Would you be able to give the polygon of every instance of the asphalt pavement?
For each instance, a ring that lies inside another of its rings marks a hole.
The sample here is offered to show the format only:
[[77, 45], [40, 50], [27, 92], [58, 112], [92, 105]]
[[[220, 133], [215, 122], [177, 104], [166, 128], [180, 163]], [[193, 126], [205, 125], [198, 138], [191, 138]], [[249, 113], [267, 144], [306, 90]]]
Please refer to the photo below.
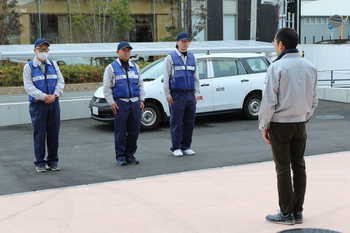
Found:
[[171, 155], [169, 125], [164, 123], [157, 131], [141, 131], [138, 142], [138, 150], [135, 156], [141, 161], [139, 165], [118, 166], [114, 157], [113, 126], [88, 119], [61, 121], [59, 164], [62, 170], [58, 172], [50, 171], [39, 173], [35, 172], [33, 149], [32, 128], [30, 124], [0, 127], [0, 231], [7, 233], [25, 232], [29, 233], [50, 231], [68, 233], [123, 232], [178, 233], [193, 232], [210, 233], [215, 232], [256, 233], [299, 233], [303, 232], [342, 233], [350, 232], [350, 227], [348, 223], [350, 203], [348, 196], [350, 189], [349, 177], [350, 151], [349, 135], [350, 117], [350, 104], [321, 100], [312, 120], [307, 124], [308, 140], [305, 154], [307, 167], [308, 183], [304, 214], [304, 223], [289, 226], [267, 223], [264, 218], [268, 214], [274, 214], [278, 206], [274, 165], [270, 148], [262, 138], [257, 121], [245, 120], [241, 114], [227, 114], [197, 118], [193, 139], [193, 148], [197, 154], [193, 156], [175, 157]]
[[[33, 130], [31, 124], [0, 127], [0, 195], [6, 195], [18, 193], [104, 182], [128, 180], [137, 178], [216, 168], [261, 162], [272, 161], [272, 156], [270, 148], [262, 138], [257, 121], [246, 120], [241, 114], [224, 114], [197, 118], [194, 132], [192, 148], [196, 151], [196, 155], [177, 158], [172, 156], [170, 150], [170, 133], [168, 124], [163, 124], [157, 130], [141, 132], [138, 141], [138, 149], [135, 155], [141, 164], [123, 167], [117, 166], [114, 151], [114, 138], [113, 125], [99, 122], [89, 119], [70, 120], [61, 122], [59, 157], [59, 165], [62, 171], [39, 174], [35, 171], [32, 134]], [[305, 156], [345, 151], [350, 151], [349, 135], [350, 121], [350, 104], [321, 100], [312, 120], [307, 124], [308, 140]]]

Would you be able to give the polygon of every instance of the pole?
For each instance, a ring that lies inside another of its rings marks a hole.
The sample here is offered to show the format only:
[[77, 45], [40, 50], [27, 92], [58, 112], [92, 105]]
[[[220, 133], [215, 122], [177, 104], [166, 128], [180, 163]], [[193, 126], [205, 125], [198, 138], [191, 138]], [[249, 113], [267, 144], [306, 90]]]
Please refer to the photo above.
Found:
[[285, 15], [284, 14], [284, 10], [285, 0], [279, 0], [279, 20], [278, 29], [280, 29], [284, 27], [284, 21], [283, 23]]
[[333, 77], [333, 70], [331, 70], [331, 87], [333, 87], [333, 82], [334, 84]]
[[288, 14], [287, 21], [287, 27], [290, 28], [291, 22], [291, 12], [288, 12], [287, 16]]
[[40, 4], [40, 0], [37, 0], [37, 4], [38, 18], [37, 26], [38, 32], [38, 38], [42, 38], [41, 31], [41, 13]]
[[288, 0], [285, 0], [284, 3], [284, 22], [283, 27], [287, 27], [287, 19], [288, 5]]
[[342, 20], [341, 27], [341, 38], [339, 39], [343, 39], [343, 16], [341, 16]]
[[181, 22], [180, 20], [181, 24], [181, 27], [184, 28], [184, 4], [182, 0], [180, 4], [181, 4], [180, 10], [181, 9], [180, 13], [181, 17], [180, 16]]
[[250, 31], [250, 40], [256, 40], [257, 23], [257, 0], [251, 0], [251, 14]]
[[296, 23], [297, 31], [299, 35], [299, 39], [301, 43], [301, 21], [300, 19], [301, 15], [300, 17], [301, 13], [301, 0], [297, 0], [297, 10]]
[[69, 36], [69, 42], [72, 43], [72, 15], [71, 10], [72, 6], [71, 4], [71, 0], [69, 0], [68, 8], [69, 16], [68, 26]]
[[151, 12], [153, 16], [153, 21], [151, 27], [152, 25], [152, 37], [154, 43], [156, 40], [156, 28], [155, 23], [156, 25], [155, 6], [155, 0], [152, 0], [151, 7]]

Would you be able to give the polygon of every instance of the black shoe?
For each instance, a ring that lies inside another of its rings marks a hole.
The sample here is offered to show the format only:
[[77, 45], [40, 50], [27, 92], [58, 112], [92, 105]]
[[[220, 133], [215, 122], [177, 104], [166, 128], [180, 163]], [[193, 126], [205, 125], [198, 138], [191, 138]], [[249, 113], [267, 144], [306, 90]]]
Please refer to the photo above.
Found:
[[51, 165], [47, 164], [46, 167], [46, 169], [51, 169], [53, 171], [60, 171], [60, 169], [57, 164], [49, 164]]
[[279, 210], [278, 213], [274, 215], [268, 215], [266, 218], [267, 221], [273, 223], [283, 224], [290, 225], [294, 225], [295, 223], [295, 219], [293, 213], [290, 213], [286, 215], [283, 215]]
[[127, 165], [127, 163], [125, 159], [119, 159], [121, 160], [117, 160], [119, 166], [123, 166]]
[[295, 222], [296, 224], [300, 224], [303, 223], [303, 216], [302, 211], [299, 211], [294, 214], [295, 216]]
[[134, 158], [129, 158], [131, 159], [126, 159], [127, 164], [131, 164], [136, 165], [134, 164], [139, 164], [139, 161], [138, 160]]

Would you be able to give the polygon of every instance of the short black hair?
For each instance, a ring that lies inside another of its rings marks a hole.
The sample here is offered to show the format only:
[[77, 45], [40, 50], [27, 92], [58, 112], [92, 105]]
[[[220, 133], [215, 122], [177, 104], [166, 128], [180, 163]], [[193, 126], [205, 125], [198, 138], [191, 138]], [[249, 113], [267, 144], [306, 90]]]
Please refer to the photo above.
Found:
[[283, 28], [278, 30], [275, 36], [276, 40], [277, 44], [278, 42], [279, 44], [280, 40], [287, 50], [288, 49], [296, 48], [298, 44], [299, 38], [298, 34], [294, 29], [288, 28]]

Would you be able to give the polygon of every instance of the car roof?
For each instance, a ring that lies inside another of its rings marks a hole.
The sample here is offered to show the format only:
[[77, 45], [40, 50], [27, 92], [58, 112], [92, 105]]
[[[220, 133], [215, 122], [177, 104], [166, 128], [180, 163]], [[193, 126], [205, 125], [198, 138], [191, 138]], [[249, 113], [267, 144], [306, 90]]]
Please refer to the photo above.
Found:
[[214, 53], [212, 54], [194, 54], [194, 55], [197, 59], [200, 58], [235, 58], [241, 58], [258, 57], [263, 57], [264, 55], [256, 53]]

